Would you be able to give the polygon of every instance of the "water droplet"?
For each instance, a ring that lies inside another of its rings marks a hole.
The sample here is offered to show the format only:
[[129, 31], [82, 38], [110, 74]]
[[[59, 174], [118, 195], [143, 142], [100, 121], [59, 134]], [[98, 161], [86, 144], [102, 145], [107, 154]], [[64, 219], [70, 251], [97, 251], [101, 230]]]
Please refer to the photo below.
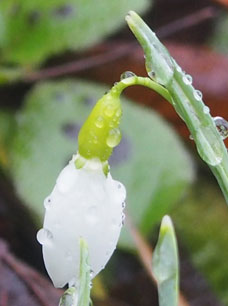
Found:
[[208, 106], [204, 106], [203, 109], [204, 114], [209, 114], [210, 112], [210, 108]]
[[47, 229], [43, 228], [39, 230], [37, 234], [37, 239], [40, 244], [43, 245], [51, 243], [53, 239], [53, 234]]
[[115, 115], [116, 115], [117, 119], [118, 118], [120, 117], [122, 112], [120, 108], [118, 108]]
[[115, 109], [116, 108], [112, 105], [107, 105], [104, 111], [105, 115], [108, 117], [112, 117], [114, 113]]
[[91, 154], [91, 150], [89, 148], [87, 151], [88, 156], [92, 155]]
[[89, 207], [87, 211], [86, 218], [87, 222], [91, 225], [93, 225], [97, 223], [99, 221], [97, 212], [97, 208], [96, 206], [93, 206]]
[[113, 148], [118, 145], [121, 139], [121, 135], [120, 130], [116, 128], [117, 129], [113, 129], [109, 131], [109, 134], [107, 138], [106, 143], [110, 148]]
[[90, 280], [89, 286], [90, 290], [92, 287], [93, 286], [91, 281]]
[[94, 272], [91, 268], [90, 270], [90, 278], [92, 279], [94, 276]]
[[190, 134], [189, 137], [190, 140], [194, 140], [193, 136]]
[[51, 206], [51, 200], [48, 196], [44, 201], [44, 206], [46, 210], [50, 208]]
[[113, 128], [115, 124], [114, 120], [111, 120], [109, 123], [109, 127]]
[[182, 72], [182, 68], [178, 65], [176, 63], [177, 67], [176, 65], [176, 70], [181, 73]]
[[119, 190], [123, 188], [123, 185], [122, 184], [118, 182], [117, 187]]
[[122, 203], [122, 208], [124, 209], [126, 205], [125, 201], [123, 202]]
[[148, 72], [148, 75], [151, 77], [149, 78], [155, 79], [156, 78], [156, 74], [155, 71], [151, 70], [153, 71]]
[[74, 287], [76, 283], [76, 278], [74, 277], [69, 281], [68, 286], [69, 288]]
[[122, 213], [122, 219], [121, 224], [123, 227], [125, 219], [125, 215], [126, 214]]
[[136, 76], [135, 73], [134, 73], [130, 71], [125, 71], [125, 72], [121, 74], [120, 79], [121, 80], [132, 77]]
[[195, 99], [199, 101], [201, 100], [203, 96], [202, 92], [198, 90], [194, 90], [193, 93]]
[[183, 78], [183, 82], [187, 85], [191, 85], [192, 83], [192, 77], [190, 75], [186, 74], [184, 74]]
[[213, 118], [216, 126], [222, 138], [225, 139], [228, 137], [228, 122], [223, 118], [218, 116]]

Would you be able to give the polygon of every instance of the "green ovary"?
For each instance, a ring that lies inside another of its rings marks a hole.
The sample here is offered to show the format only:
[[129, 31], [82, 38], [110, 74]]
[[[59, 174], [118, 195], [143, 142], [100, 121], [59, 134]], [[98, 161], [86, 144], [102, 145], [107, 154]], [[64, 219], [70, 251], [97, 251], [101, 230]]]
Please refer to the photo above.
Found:
[[106, 94], [98, 101], [87, 119], [81, 129], [78, 136], [79, 154], [83, 157], [87, 159], [98, 158], [102, 161], [107, 161], [111, 154], [114, 147], [118, 145], [121, 139], [121, 134], [119, 129], [119, 125], [120, 119], [122, 112], [120, 101], [118, 93], [114, 93], [111, 91]]

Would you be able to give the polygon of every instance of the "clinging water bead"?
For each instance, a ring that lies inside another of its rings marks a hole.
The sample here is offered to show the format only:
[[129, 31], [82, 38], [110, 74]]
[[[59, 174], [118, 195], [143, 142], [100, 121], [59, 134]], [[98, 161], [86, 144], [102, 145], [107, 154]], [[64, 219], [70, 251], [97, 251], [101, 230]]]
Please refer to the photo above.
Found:
[[228, 137], [228, 122], [223, 118], [218, 116], [213, 118], [216, 126], [222, 138], [225, 139]]
[[134, 73], [130, 71], [125, 71], [125, 72], [121, 74], [120, 79], [121, 80], [123, 80], [127, 78], [136, 76], [135, 73]]

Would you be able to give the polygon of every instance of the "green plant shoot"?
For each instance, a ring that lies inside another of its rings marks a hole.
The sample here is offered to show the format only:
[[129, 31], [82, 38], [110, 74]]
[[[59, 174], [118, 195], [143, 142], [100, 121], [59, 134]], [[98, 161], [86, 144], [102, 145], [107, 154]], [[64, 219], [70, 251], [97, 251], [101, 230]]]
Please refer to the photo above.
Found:
[[178, 301], [179, 287], [179, 272], [178, 257], [177, 244], [174, 230], [172, 222], [169, 216], [164, 216], [161, 224], [158, 242], [155, 249], [153, 256], [152, 263], [152, 267], [154, 275], [158, 285], [159, 301], [159, 306], [177, 306]]
[[179, 115], [185, 122], [196, 144], [198, 152], [202, 159], [208, 164], [215, 176], [223, 192], [223, 193], [228, 204], [228, 154], [222, 138], [217, 129], [213, 118], [210, 114], [210, 109], [202, 102], [202, 95], [200, 91], [194, 89], [192, 85], [192, 79], [190, 75], [185, 74], [158, 39], [155, 34], [136, 13], [131, 11], [126, 18], [129, 26], [144, 50], [146, 61], [146, 68], [149, 76], [156, 82], [164, 86], [168, 91], [171, 97], [171, 103]]

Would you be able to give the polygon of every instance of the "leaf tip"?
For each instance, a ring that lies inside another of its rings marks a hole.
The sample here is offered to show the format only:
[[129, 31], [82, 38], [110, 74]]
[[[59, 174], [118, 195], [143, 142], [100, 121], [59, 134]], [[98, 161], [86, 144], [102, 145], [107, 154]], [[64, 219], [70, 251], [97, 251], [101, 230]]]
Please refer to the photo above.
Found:
[[172, 231], [173, 231], [173, 224], [171, 219], [170, 216], [166, 215], [165, 215], [162, 220], [161, 225], [161, 232]]

